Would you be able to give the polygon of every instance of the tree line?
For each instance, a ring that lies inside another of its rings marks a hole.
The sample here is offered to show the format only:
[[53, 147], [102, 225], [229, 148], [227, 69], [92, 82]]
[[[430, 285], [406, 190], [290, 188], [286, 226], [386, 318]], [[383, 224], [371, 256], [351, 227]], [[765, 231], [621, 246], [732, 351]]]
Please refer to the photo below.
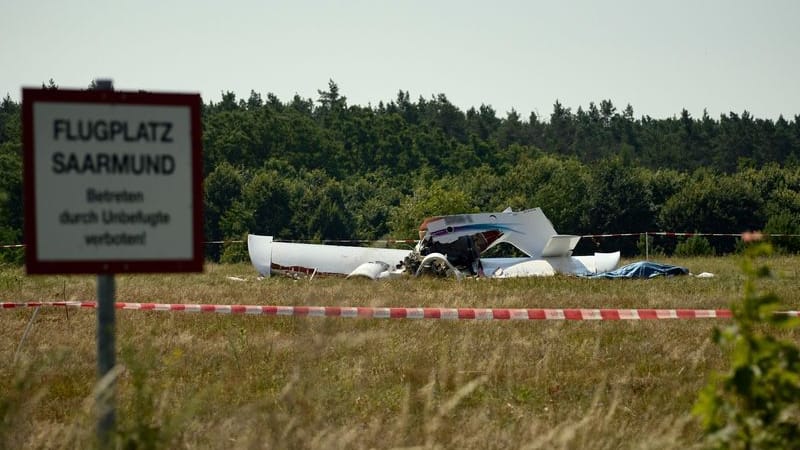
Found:
[[[609, 99], [573, 111], [556, 101], [548, 118], [532, 114], [525, 120], [513, 110], [502, 117], [488, 104], [462, 111], [441, 94], [412, 101], [407, 91], [399, 91], [395, 100], [367, 106], [349, 105], [333, 80], [316, 100], [296, 95], [285, 103], [269, 92], [265, 97], [253, 91], [246, 100], [226, 91], [220, 101], [202, 104], [206, 241], [239, 240], [246, 232], [300, 240], [414, 238], [421, 219], [433, 215], [541, 207], [559, 232], [577, 234], [640, 232], [655, 230], [728, 233], [759, 229], [774, 233], [800, 233], [800, 118], [756, 119], [747, 112], [694, 118], [685, 110], [670, 119], [636, 118], [629, 104], [620, 113]], [[0, 243], [22, 242], [20, 105], [7, 96], [0, 104]], [[642, 245], [633, 241], [584, 240], [581, 250], [621, 249], [631, 255]], [[710, 239], [710, 248], [720, 253], [734, 250], [735, 240]], [[785, 240], [775, 243], [792, 252], [800, 249], [797, 241]], [[674, 251], [677, 243], [666, 240], [654, 243], [666, 252]], [[211, 260], [225, 256], [219, 247], [208, 247]]]

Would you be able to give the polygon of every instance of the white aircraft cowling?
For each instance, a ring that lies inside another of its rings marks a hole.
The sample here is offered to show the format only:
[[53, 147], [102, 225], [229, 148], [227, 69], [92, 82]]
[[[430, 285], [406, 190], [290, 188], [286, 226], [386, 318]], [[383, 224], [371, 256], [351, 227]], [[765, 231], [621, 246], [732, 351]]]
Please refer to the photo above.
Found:
[[355, 269], [347, 275], [347, 278], [364, 277], [374, 280], [390, 278], [400, 276], [405, 272], [401, 269], [393, 268], [387, 263], [380, 261], [374, 261], [361, 264]]

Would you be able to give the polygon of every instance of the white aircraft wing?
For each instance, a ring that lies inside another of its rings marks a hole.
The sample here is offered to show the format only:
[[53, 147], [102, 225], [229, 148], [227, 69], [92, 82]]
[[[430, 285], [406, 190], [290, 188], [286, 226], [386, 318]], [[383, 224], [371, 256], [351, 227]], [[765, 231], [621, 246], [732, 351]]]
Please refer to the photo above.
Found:
[[[294, 243], [274, 241], [271, 236], [252, 235], [248, 235], [248, 249], [252, 264], [262, 276], [269, 276], [271, 271], [287, 271], [292, 272], [349, 275], [361, 266], [370, 263], [383, 263], [388, 271], [395, 269], [412, 250], [406, 250], [328, 245]], [[363, 268], [355, 275], [365, 275], [374, 271]]]

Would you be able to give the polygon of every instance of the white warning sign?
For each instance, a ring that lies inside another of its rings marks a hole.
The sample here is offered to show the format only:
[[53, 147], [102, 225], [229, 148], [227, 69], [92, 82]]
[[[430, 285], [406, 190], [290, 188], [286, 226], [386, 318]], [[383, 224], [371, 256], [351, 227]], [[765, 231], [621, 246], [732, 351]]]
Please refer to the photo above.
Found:
[[27, 90], [23, 90], [23, 132], [25, 169], [27, 266], [29, 273], [78, 273], [202, 271], [202, 216], [199, 96], [190, 94], [164, 94], [91, 91]]

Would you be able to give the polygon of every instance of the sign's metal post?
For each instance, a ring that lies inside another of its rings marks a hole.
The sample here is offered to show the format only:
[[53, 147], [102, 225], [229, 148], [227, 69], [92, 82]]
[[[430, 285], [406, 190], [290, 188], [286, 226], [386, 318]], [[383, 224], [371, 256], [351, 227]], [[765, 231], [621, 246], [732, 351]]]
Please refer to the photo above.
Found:
[[[99, 448], [109, 448], [113, 447], [112, 434], [115, 428], [116, 416], [115, 412], [116, 392], [115, 379], [105, 379], [116, 365], [115, 332], [115, 278], [113, 274], [97, 274], [97, 371], [98, 387], [95, 400], [97, 419], [97, 435]], [[113, 82], [109, 79], [95, 80], [95, 90], [113, 91]]]
[[111, 440], [115, 425], [115, 380], [104, 378], [110, 374], [116, 363], [115, 346], [115, 279], [114, 274], [97, 274], [97, 353], [98, 387], [95, 400], [97, 411], [97, 435], [100, 448], [110, 448], [114, 445]]

